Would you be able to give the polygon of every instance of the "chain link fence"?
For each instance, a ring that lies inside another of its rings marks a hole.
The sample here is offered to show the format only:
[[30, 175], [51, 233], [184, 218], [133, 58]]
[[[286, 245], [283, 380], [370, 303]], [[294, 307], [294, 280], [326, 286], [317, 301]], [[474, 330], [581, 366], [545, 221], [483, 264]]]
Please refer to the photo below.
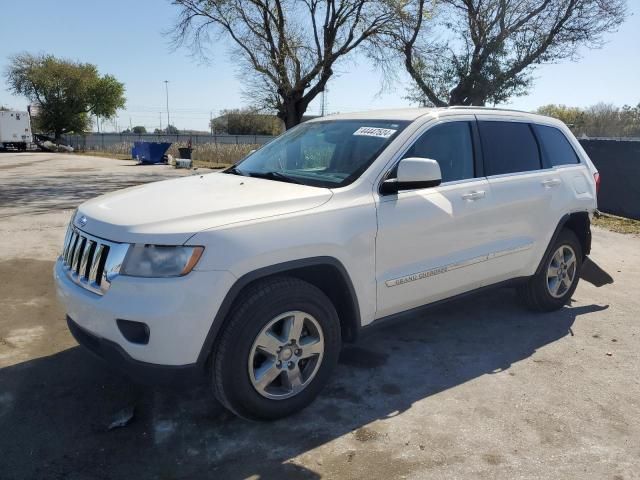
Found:
[[198, 135], [176, 134], [140, 134], [94, 133], [86, 135], [69, 135], [63, 136], [63, 142], [73, 147], [76, 152], [97, 152], [117, 156], [123, 156], [130, 158], [133, 145], [136, 141], [173, 143], [167, 153], [175, 158], [179, 156], [179, 148], [188, 147], [190, 142], [192, 149], [192, 158], [197, 165], [214, 168], [218, 168], [233, 164], [244, 157], [252, 151], [272, 140], [275, 137], [263, 135]]
[[66, 135], [62, 136], [64, 144], [72, 146], [77, 151], [110, 151], [115, 146], [119, 146], [128, 145], [129, 152], [135, 141], [158, 142], [164, 142], [186, 144], [191, 141], [192, 146], [211, 144], [234, 145], [264, 145], [275, 137], [264, 135], [202, 135], [180, 134], [142, 134], [92, 133], [85, 135]]

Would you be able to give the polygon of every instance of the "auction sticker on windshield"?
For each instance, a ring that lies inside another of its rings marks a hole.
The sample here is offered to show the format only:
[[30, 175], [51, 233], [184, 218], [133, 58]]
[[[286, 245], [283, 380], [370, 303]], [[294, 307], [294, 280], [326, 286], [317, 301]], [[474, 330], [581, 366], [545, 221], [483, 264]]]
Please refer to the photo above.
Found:
[[352, 134], [355, 136], [368, 136], [382, 138], [388, 138], [392, 136], [397, 130], [393, 129], [373, 127], [361, 127]]

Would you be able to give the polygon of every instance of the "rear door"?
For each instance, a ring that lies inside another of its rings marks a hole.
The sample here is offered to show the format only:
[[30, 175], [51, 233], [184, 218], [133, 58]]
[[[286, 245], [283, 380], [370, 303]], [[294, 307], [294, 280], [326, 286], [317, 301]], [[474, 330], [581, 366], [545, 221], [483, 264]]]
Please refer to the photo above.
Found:
[[562, 130], [552, 125], [532, 124], [541, 149], [543, 166], [550, 172], [552, 195], [552, 211], [555, 212], [556, 222], [560, 220], [561, 216], [570, 211], [591, 211], [596, 203], [593, 175], [587, 164], [581, 162], [579, 157], [570, 141]]
[[552, 170], [543, 165], [541, 151], [532, 125], [526, 121], [517, 117], [511, 118], [501, 116], [496, 118], [486, 117], [478, 117], [478, 125], [483, 151], [484, 167], [494, 200], [493, 205], [492, 226], [494, 234], [492, 278], [488, 279], [490, 284], [515, 277], [531, 275], [537, 266], [555, 226], [552, 209], [553, 195], [562, 184], [562, 179]]

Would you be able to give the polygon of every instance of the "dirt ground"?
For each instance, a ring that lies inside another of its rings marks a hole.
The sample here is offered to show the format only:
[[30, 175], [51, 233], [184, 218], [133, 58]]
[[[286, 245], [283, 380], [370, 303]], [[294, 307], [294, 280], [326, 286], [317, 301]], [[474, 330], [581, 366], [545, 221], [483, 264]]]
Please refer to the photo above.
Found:
[[[250, 423], [235, 417], [216, 404], [206, 386], [183, 391], [138, 386], [76, 345], [66, 328], [64, 313], [54, 297], [52, 270], [72, 209], [88, 197], [130, 185], [191, 173], [162, 166], [132, 166], [133, 162], [57, 154], [5, 154], [0, 154], [0, 479], [109, 479], [362, 478], [601, 479], [622, 480], [640, 478], [640, 294], [640, 238], [594, 229], [592, 258], [615, 282], [599, 288], [582, 280], [571, 306], [551, 314], [533, 314], [521, 309], [510, 289], [501, 289], [442, 306], [403, 323], [376, 330], [358, 344], [345, 348], [334, 379], [315, 403], [298, 415], [273, 423]], [[133, 420], [123, 428], [107, 429], [121, 411], [133, 411]]]

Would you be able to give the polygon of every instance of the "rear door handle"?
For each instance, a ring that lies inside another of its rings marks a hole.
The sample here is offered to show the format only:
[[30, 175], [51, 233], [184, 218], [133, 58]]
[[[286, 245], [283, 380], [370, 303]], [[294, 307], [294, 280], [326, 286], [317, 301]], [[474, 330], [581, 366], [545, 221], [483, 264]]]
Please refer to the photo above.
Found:
[[555, 178], [553, 179], [547, 179], [543, 181], [542, 180], [542, 184], [545, 188], [549, 188], [554, 187], [559, 185], [563, 182], [559, 179]]
[[474, 201], [485, 197], [485, 191], [474, 191], [462, 195], [462, 199], [469, 201]]

